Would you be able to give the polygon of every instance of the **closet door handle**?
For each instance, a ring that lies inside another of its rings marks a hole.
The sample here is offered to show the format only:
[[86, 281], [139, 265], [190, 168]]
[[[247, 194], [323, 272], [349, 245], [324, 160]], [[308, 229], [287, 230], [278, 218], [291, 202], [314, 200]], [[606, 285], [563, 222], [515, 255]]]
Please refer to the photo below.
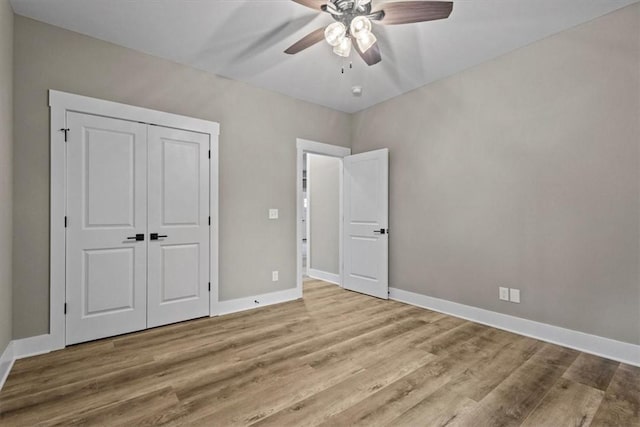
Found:
[[169, 236], [167, 235], [160, 235], [157, 233], [150, 233], [150, 240], [158, 240], [160, 238], [166, 238]]
[[131, 236], [126, 238], [128, 240], [144, 241], [144, 234], [136, 234], [135, 236]]

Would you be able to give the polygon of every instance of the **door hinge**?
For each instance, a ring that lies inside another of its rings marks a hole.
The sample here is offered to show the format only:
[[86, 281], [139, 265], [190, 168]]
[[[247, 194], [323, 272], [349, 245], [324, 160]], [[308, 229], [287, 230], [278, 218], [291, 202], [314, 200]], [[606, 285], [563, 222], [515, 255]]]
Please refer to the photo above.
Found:
[[68, 138], [68, 132], [70, 132], [70, 129], [68, 128], [61, 128], [60, 131], [63, 132], [64, 132], [64, 141], [67, 142]]
[[64, 306], [64, 313], [66, 316], [67, 312], [67, 303], [65, 303]]
[[211, 156], [211, 152], [209, 149], [208, 153], [208, 157], [210, 160]]
[[68, 224], [68, 218], [66, 215], [64, 218], [64, 227], [67, 228]]
[[210, 227], [211, 223], [211, 218], [209, 215], [208, 220], [208, 224]]
[[210, 293], [211, 289], [211, 284], [209, 281], [208, 286], [208, 290]]

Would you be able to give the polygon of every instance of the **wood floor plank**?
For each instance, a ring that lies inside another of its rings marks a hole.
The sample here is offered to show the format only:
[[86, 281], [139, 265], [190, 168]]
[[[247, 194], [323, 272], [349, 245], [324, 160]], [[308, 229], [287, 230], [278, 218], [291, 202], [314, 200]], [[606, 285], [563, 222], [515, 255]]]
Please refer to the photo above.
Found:
[[327, 426], [346, 426], [357, 425], [361, 426], [394, 424], [391, 422], [435, 392], [448, 384], [470, 366], [484, 364], [496, 356], [509, 342], [501, 341], [498, 337], [503, 336], [503, 332], [492, 328], [486, 328], [484, 332], [466, 341], [452, 341], [450, 347], [435, 359], [388, 386], [381, 389], [365, 400], [332, 417], [322, 425]]
[[469, 412], [453, 421], [451, 425], [460, 426], [475, 425], [498, 426], [516, 426], [521, 424], [540, 402], [544, 396], [577, 357], [579, 352], [551, 344], [545, 344], [538, 352], [518, 368], [485, 397], [473, 411]]
[[606, 427], [621, 426], [636, 427], [640, 426], [640, 367], [635, 367], [623, 364], [620, 364], [615, 373], [606, 391], [602, 402], [593, 420], [591, 425], [595, 427]]
[[147, 412], [156, 413], [160, 413], [170, 408], [179, 403], [178, 398], [170, 387], [167, 387], [130, 399], [95, 408], [87, 408], [69, 416], [65, 415], [54, 420], [50, 423], [55, 426], [76, 426], [97, 425], [120, 426], [143, 425], [142, 420]]
[[362, 371], [363, 368], [346, 363], [332, 365], [328, 368], [319, 370], [307, 366], [308, 370], [292, 371], [280, 376], [276, 376], [274, 380], [267, 381], [254, 385], [243, 393], [216, 393], [210, 396], [193, 396], [187, 400], [193, 403], [192, 410], [185, 419], [179, 420], [171, 424], [178, 425], [186, 422], [201, 425], [210, 425], [214, 423], [221, 425], [247, 425], [328, 388]]
[[385, 343], [389, 340], [407, 332], [426, 325], [426, 321], [410, 318], [402, 321], [381, 327], [377, 329], [346, 340], [337, 344], [302, 357], [302, 361], [315, 368], [320, 368], [329, 361], [333, 361], [340, 357], [346, 359], [355, 351], [367, 350], [381, 343]]
[[600, 357], [582, 353], [579, 356], [564, 374], [563, 377], [588, 386], [601, 390], [606, 390], [620, 363]]
[[604, 392], [595, 388], [581, 384], [565, 378], [560, 378], [547, 394], [538, 406], [526, 419], [522, 426], [525, 427], [540, 427], [573, 426], [585, 427], [590, 425], [593, 418], [602, 400]]
[[478, 404], [473, 400], [458, 394], [450, 388], [445, 386], [441, 388], [421, 401], [397, 418], [392, 421], [392, 425], [398, 427], [433, 426], [445, 426], [472, 410]]
[[375, 330], [385, 324], [410, 317], [410, 311], [406, 311], [408, 307], [398, 306], [395, 310], [390, 310], [386, 314], [350, 324], [346, 327], [323, 334], [310, 333], [306, 340], [298, 338], [268, 353], [256, 354], [246, 360], [238, 361], [231, 359], [232, 365], [224, 366], [214, 366], [215, 372], [204, 376], [200, 374], [195, 378], [188, 378], [186, 382], [176, 385], [180, 398], [187, 398], [192, 395], [203, 396], [213, 392], [217, 392], [218, 386], [226, 380], [233, 371], [240, 370], [243, 375], [248, 375], [266, 366], [275, 365], [285, 362], [289, 359], [297, 358], [318, 351], [334, 342], [340, 342], [359, 335]]
[[317, 425], [332, 416], [363, 400], [377, 390], [384, 387], [418, 368], [434, 358], [435, 356], [420, 350], [414, 349], [408, 350], [398, 349], [391, 358], [370, 366], [335, 385], [298, 402], [263, 419], [252, 424], [258, 426], [271, 426], [275, 427], [289, 425]]
[[434, 339], [428, 340], [418, 346], [420, 348], [433, 354], [440, 354], [444, 351], [448, 351], [453, 345], [459, 342], [463, 342], [468, 340], [487, 329], [486, 326], [469, 322], [465, 322], [445, 333]]
[[30, 371], [22, 371], [15, 374], [12, 382], [6, 385], [2, 392], [3, 398], [8, 400], [34, 388], [53, 388], [79, 380], [78, 367], [81, 366], [84, 374], [82, 379], [98, 377], [102, 375], [152, 362], [154, 356], [143, 353], [123, 353], [115, 350], [112, 346], [106, 349], [96, 349], [102, 357], [96, 358], [89, 366], [84, 362], [84, 358], [93, 356], [90, 354], [86, 355], [80, 360], [74, 360], [62, 362], [51, 363], [35, 368]]
[[501, 337], [507, 344], [493, 357], [489, 358], [481, 363], [472, 364], [460, 375], [452, 380], [448, 386], [452, 391], [476, 401], [480, 401], [515, 370], [532, 357], [545, 344], [536, 340], [502, 331]]
[[252, 424], [349, 426], [398, 425], [553, 425], [553, 420], [569, 423], [587, 423], [593, 418], [592, 425], [638, 426], [640, 369], [603, 359], [406, 304], [373, 298], [317, 280], [304, 280], [304, 299], [213, 318], [204, 318], [74, 346], [51, 353], [17, 361], [0, 394], [0, 426], [63, 425], [248, 425]]

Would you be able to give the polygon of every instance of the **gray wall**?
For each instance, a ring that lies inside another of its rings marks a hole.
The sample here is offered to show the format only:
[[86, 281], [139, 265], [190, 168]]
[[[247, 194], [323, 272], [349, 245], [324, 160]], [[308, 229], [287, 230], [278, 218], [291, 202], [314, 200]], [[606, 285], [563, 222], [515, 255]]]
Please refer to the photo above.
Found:
[[12, 211], [12, 173], [13, 119], [12, 115], [13, 81], [13, 27], [14, 15], [8, 0], [0, 0], [0, 355], [4, 351], [12, 336]]
[[[15, 57], [14, 252], [14, 337], [18, 338], [47, 333], [49, 296], [49, 130], [47, 89], [55, 89], [219, 122], [221, 126], [220, 152], [220, 298], [225, 300], [295, 287], [296, 254], [295, 173], [296, 137], [348, 146], [352, 121], [349, 115], [263, 90], [22, 17], [15, 18]], [[268, 220], [268, 208], [280, 208], [280, 220]], [[280, 270], [279, 282], [271, 282], [271, 270]]]
[[310, 268], [333, 274], [339, 274], [339, 234], [340, 160], [332, 157], [309, 154], [307, 177], [310, 212]]
[[[640, 343], [640, 224], [640, 4], [636, 4], [373, 107], [355, 115], [352, 142], [353, 153], [390, 147], [390, 285], [398, 288], [636, 344]], [[521, 288], [521, 305], [498, 301], [498, 286]]]

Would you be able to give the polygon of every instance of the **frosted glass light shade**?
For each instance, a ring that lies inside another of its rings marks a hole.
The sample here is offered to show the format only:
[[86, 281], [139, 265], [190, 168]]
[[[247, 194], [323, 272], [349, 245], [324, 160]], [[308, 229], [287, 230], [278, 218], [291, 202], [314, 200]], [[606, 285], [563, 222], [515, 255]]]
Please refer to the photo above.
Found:
[[348, 37], [344, 37], [340, 43], [336, 46], [334, 47], [333, 52], [338, 55], [344, 57], [348, 57], [350, 54], [352, 46], [352, 42], [350, 38]]
[[345, 25], [340, 22], [335, 22], [326, 27], [324, 35], [325, 35], [325, 41], [332, 46], [338, 46], [342, 41], [345, 37], [346, 29]]
[[372, 25], [370, 20], [364, 16], [357, 16], [351, 21], [350, 28], [350, 34], [356, 38], [356, 39], [360, 39], [361, 37], [365, 37], [366, 35], [371, 33], [371, 29]]
[[370, 32], [356, 39], [356, 41], [358, 45], [359, 50], [363, 53], [367, 51], [370, 48], [376, 43], [377, 39], [373, 34], [373, 33]]

